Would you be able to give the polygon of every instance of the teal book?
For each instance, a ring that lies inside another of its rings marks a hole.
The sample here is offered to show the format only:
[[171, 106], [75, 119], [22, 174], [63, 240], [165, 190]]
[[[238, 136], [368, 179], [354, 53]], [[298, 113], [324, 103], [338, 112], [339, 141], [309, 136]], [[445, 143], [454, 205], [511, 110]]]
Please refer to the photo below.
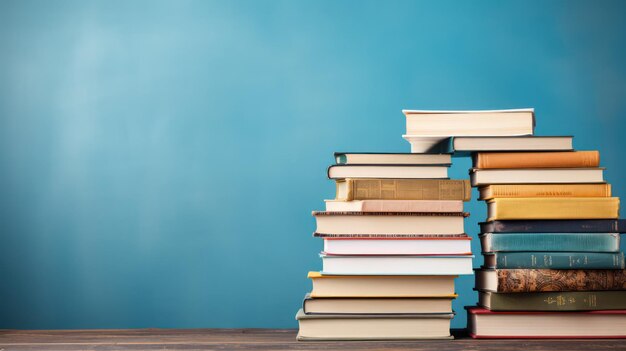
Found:
[[582, 252], [497, 252], [495, 253], [484, 253], [484, 267], [488, 268], [503, 269], [624, 269], [625, 265], [624, 252], [612, 253]]
[[567, 252], [618, 252], [620, 244], [620, 236], [616, 233], [486, 233], [479, 236], [483, 252], [539, 251], [546, 252], [562, 251]]

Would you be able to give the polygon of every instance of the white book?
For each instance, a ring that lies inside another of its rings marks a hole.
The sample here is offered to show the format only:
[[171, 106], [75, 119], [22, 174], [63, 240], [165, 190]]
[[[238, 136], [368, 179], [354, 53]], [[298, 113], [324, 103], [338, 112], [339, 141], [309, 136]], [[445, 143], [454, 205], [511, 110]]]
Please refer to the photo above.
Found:
[[323, 267], [322, 274], [333, 275], [450, 275], [473, 274], [472, 267], [472, 255], [446, 256], [355, 256], [333, 255], [322, 253], [321, 256], [323, 263]]
[[451, 164], [451, 154], [424, 154], [402, 153], [375, 153], [335, 152], [336, 164], [363, 164], [372, 165], [376, 164], [393, 165], [403, 164], [416, 165], [434, 165]]
[[372, 178], [395, 179], [443, 179], [448, 178], [448, 171], [449, 165], [428, 166], [416, 165], [333, 165], [328, 168], [328, 178], [333, 179], [358, 178]]
[[355, 200], [351, 201], [331, 200], [325, 200], [326, 207], [326, 211], [337, 212], [463, 212], [463, 202], [451, 200]]
[[532, 184], [577, 183], [600, 183], [604, 182], [603, 175], [604, 168], [537, 168], [533, 169], [472, 169], [470, 175], [471, 185], [474, 187], [495, 184]]
[[481, 151], [566, 151], [573, 150], [573, 136], [517, 136], [513, 137], [454, 137], [452, 148], [456, 151], [476, 152]]
[[376, 238], [366, 239], [324, 238], [324, 252], [334, 255], [462, 255], [471, 254], [471, 240], [469, 236], [464, 237], [444, 238], [421, 238], [399, 239], [384, 239]]
[[349, 212], [313, 212], [313, 213], [317, 224], [316, 233], [329, 234], [357, 235], [361, 234], [374, 235], [404, 235], [417, 234], [421, 235], [434, 234], [464, 234], [464, 213], [437, 213], [391, 212], [387, 213]]

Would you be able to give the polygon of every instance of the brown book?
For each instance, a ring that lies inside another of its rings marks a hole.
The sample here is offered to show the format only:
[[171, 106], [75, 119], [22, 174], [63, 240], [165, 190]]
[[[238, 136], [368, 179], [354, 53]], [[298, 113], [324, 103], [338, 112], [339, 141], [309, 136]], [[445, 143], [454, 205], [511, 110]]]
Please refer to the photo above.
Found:
[[599, 166], [600, 157], [598, 151], [567, 151], [563, 152], [518, 152], [514, 153], [506, 152], [482, 153], [477, 153], [474, 162], [475, 168], [484, 169], [541, 168], [591, 168]]
[[471, 190], [469, 182], [465, 180], [412, 179], [357, 179], [349, 178], [336, 180], [336, 200], [343, 200], [343, 201], [376, 199], [383, 200], [456, 200], [469, 201], [471, 197]]
[[626, 270], [568, 270], [536, 269], [478, 269], [476, 273], [476, 289], [484, 291], [511, 293], [520, 292], [544, 292], [567, 291], [592, 291], [615, 290], [626, 290]]
[[487, 200], [495, 198], [544, 197], [611, 197], [611, 185], [607, 183], [599, 183], [597, 184], [509, 184], [491, 185], [479, 188], [480, 200]]

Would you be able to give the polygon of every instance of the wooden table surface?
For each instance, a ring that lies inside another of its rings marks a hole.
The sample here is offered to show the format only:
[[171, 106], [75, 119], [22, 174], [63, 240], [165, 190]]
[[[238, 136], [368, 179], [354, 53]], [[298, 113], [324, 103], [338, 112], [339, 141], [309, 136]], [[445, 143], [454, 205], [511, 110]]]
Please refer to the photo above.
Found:
[[434, 350], [439, 351], [456, 350], [497, 351], [510, 350], [536, 351], [541, 350], [626, 350], [626, 340], [608, 340], [604, 339], [588, 340], [477, 340], [469, 338], [460, 330], [454, 331], [456, 340], [426, 341], [382, 342], [299, 342], [295, 340], [296, 331], [289, 329], [131, 329], [127, 330], [0, 330], [0, 350], [53, 350], [57, 351], [68, 350], [332, 350], [336, 349], [357, 350]]

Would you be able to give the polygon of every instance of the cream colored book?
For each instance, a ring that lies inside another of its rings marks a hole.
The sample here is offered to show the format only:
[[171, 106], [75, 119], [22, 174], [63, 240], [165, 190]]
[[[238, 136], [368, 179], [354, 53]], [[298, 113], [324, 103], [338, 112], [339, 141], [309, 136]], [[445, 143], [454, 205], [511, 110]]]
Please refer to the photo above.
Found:
[[472, 186], [484, 186], [494, 184], [543, 184], [566, 183], [604, 183], [603, 172], [604, 168], [573, 168], [567, 169], [551, 168], [529, 169], [474, 169], [470, 170], [470, 180]]
[[349, 201], [325, 200], [326, 207], [326, 211], [333, 212], [463, 212], [463, 201], [444, 200], [442, 201], [418, 200], [361, 200]]
[[303, 302], [303, 311], [307, 314], [412, 314], [435, 313], [452, 313], [452, 302], [453, 298], [449, 297], [439, 298], [312, 298], [308, 293]]
[[359, 165], [333, 165], [328, 168], [328, 179], [334, 179], [357, 178], [372, 178], [395, 179], [447, 179], [449, 165]]
[[620, 200], [616, 197], [606, 197], [594, 198], [589, 197], [585, 198], [497, 198], [488, 201], [488, 221], [499, 220], [522, 220], [527, 219], [531, 220], [552, 219], [615, 219], [619, 217], [619, 206]]
[[313, 215], [317, 222], [316, 233], [327, 234], [342, 234], [346, 235], [365, 234], [385, 235], [416, 234], [424, 235], [433, 234], [464, 234], [464, 218], [467, 214], [460, 212], [445, 213], [437, 212], [426, 213], [416, 212], [322, 212], [314, 211]]
[[335, 152], [336, 164], [365, 164], [370, 165], [377, 164], [396, 165], [401, 164], [424, 165], [434, 165], [451, 164], [451, 154], [425, 154], [403, 153], [351, 153]]
[[432, 314], [384, 315], [307, 315], [300, 309], [296, 315], [299, 325], [298, 340], [402, 340], [425, 339], [451, 339], [450, 330], [450, 321], [453, 317], [453, 313]]
[[407, 275], [399, 276], [369, 276], [323, 275], [318, 272], [309, 272], [307, 277], [311, 279], [313, 287], [310, 296], [314, 297], [446, 297], [455, 298], [454, 279], [458, 276], [436, 276], [432, 275], [414, 276]]
[[573, 136], [514, 136], [512, 137], [455, 137], [453, 141], [453, 149], [457, 152], [496, 151], [564, 151], [573, 149]]
[[321, 274], [336, 275], [458, 275], [473, 274], [472, 265], [473, 255], [417, 255], [413, 256], [407, 255], [334, 255], [323, 253], [321, 255], [323, 269]]

